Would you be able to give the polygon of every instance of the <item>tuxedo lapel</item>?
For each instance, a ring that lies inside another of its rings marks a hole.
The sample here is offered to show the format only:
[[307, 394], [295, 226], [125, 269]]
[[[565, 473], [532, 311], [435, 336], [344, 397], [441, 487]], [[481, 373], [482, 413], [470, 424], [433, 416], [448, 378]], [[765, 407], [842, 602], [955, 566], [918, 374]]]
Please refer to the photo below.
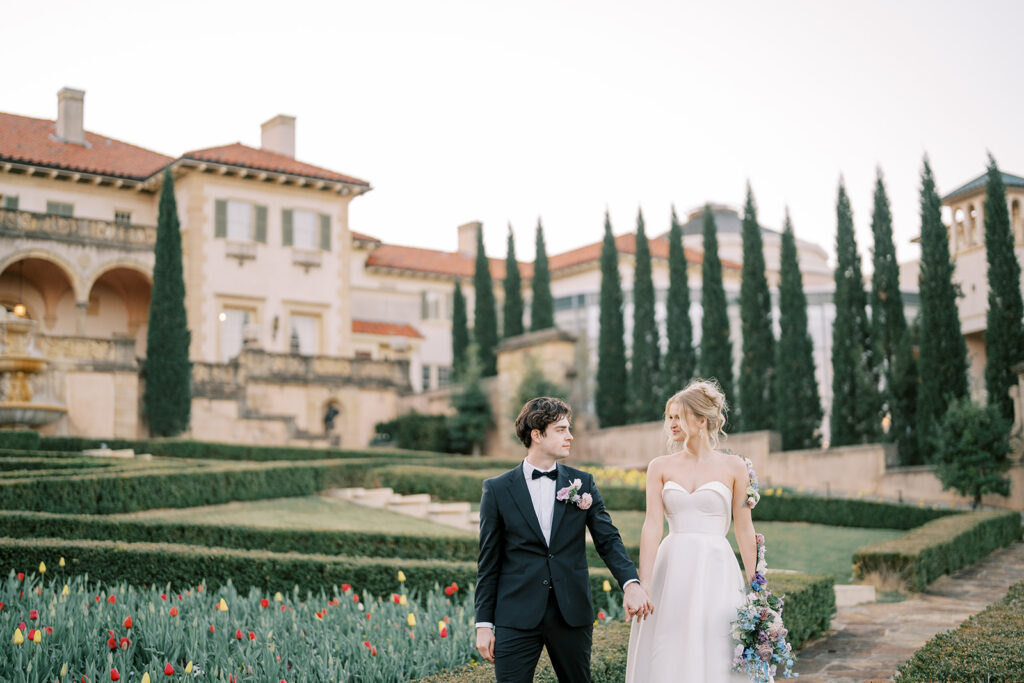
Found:
[[545, 545], [544, 537], [537, 518], [522, 467], [521, 466], [510, 472], [509, 487], [512, 499], [529, 527]]
[[[559, 501], [556, 499], [554, 503], [554, 508], [552, 518], [551, 538], [553, 543], [560, 522], [564, 514], [566, 507], [571, 504], [567, 501]], [[568, 473], [564, 465], [558, 464], [557, 468], [556, 493], [563, 488], [568, 487], [570, 483]]]

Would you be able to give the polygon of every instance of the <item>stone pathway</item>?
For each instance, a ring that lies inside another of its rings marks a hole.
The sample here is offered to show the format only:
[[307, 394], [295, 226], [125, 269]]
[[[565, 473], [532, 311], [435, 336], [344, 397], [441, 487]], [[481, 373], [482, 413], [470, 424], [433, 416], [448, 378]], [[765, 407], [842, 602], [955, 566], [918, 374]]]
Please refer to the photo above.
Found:
[[866, 681], [890, 681], [898, 667], [911, 657], [932, 636], [956, 627], [969, 617], [1005, 596], [1011, 585], [1024, 579], [1024, 542], [1017, 542], [952, 575], [939, 578], [924, 592], [899, 603], [877, 603], [839, 608], [827, 635], [806, 645], [798, 655], [796, 670], [802, 682], [859, 683]]

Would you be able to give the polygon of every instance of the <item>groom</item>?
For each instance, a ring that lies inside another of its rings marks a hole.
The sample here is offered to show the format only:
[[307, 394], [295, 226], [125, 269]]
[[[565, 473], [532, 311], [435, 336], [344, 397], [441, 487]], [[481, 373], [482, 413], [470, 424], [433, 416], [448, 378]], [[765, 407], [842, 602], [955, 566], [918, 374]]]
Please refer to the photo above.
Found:
[[590, 682], [590, 654], [594, 619], [587, 560], [585, 531], [589, 529], [597, 550], [624, 591], [624, 607], [628, 616], [644, 617], [654, 610], [594, 484], [593, 475], [558, 463], [568, 456], [573, 438], [570, 432], [571, 410], [561, 399], [542, 397], [526, 402], [515, 422], [517, 436], [528, 449], [523, 464], [484, 482], [480, 508], [480, 535], [476, 591], [477, 651], [494, 664], [497, 683], [531, 683], [542, 647], [546, 646], [559, 682], [586, 683]]

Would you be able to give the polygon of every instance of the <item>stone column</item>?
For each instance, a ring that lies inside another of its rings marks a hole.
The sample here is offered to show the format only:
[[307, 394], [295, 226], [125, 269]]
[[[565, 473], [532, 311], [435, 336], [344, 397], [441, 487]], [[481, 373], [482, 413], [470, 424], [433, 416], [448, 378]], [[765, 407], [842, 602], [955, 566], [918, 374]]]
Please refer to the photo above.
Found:
[[76, 302], [77, 311], [76, 332], [77, 336], [85, 336], [86, 328], [87, 312], [89, 305], [89, 300], [81, 301]]

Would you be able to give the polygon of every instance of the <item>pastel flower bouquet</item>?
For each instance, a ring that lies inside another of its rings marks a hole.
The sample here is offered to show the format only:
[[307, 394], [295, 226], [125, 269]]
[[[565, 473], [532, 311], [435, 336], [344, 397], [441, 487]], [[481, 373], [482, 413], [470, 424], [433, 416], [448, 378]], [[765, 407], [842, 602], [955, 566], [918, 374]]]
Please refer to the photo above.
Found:
[[568, 486], [557, 491], [556, 498], [558, 501], [576, 505], [580, 510], [588, 510], [594, 502], [591, 493], [579, 493], [582, 486], [581, 480], [577, 478]]
[[797, 677], [792, 670], [794, 659], [791, 646], [786, 640], [788, 632], [782, 622], [783, 599], [772, 594], [767, 587], [765, 575], [766, 569], [764, 536], [759, 533], [754, 535], [757, 543], [757, 561], [753, 578], [743, 606], [737, 610], [737, 616], [732, 625], [732, 637], [736, 643], [733, 659], [733, 671], [745, 673], [753, 683], [767, 683], [773, 680], [781, 666], [781, 676], [787, 679]]

